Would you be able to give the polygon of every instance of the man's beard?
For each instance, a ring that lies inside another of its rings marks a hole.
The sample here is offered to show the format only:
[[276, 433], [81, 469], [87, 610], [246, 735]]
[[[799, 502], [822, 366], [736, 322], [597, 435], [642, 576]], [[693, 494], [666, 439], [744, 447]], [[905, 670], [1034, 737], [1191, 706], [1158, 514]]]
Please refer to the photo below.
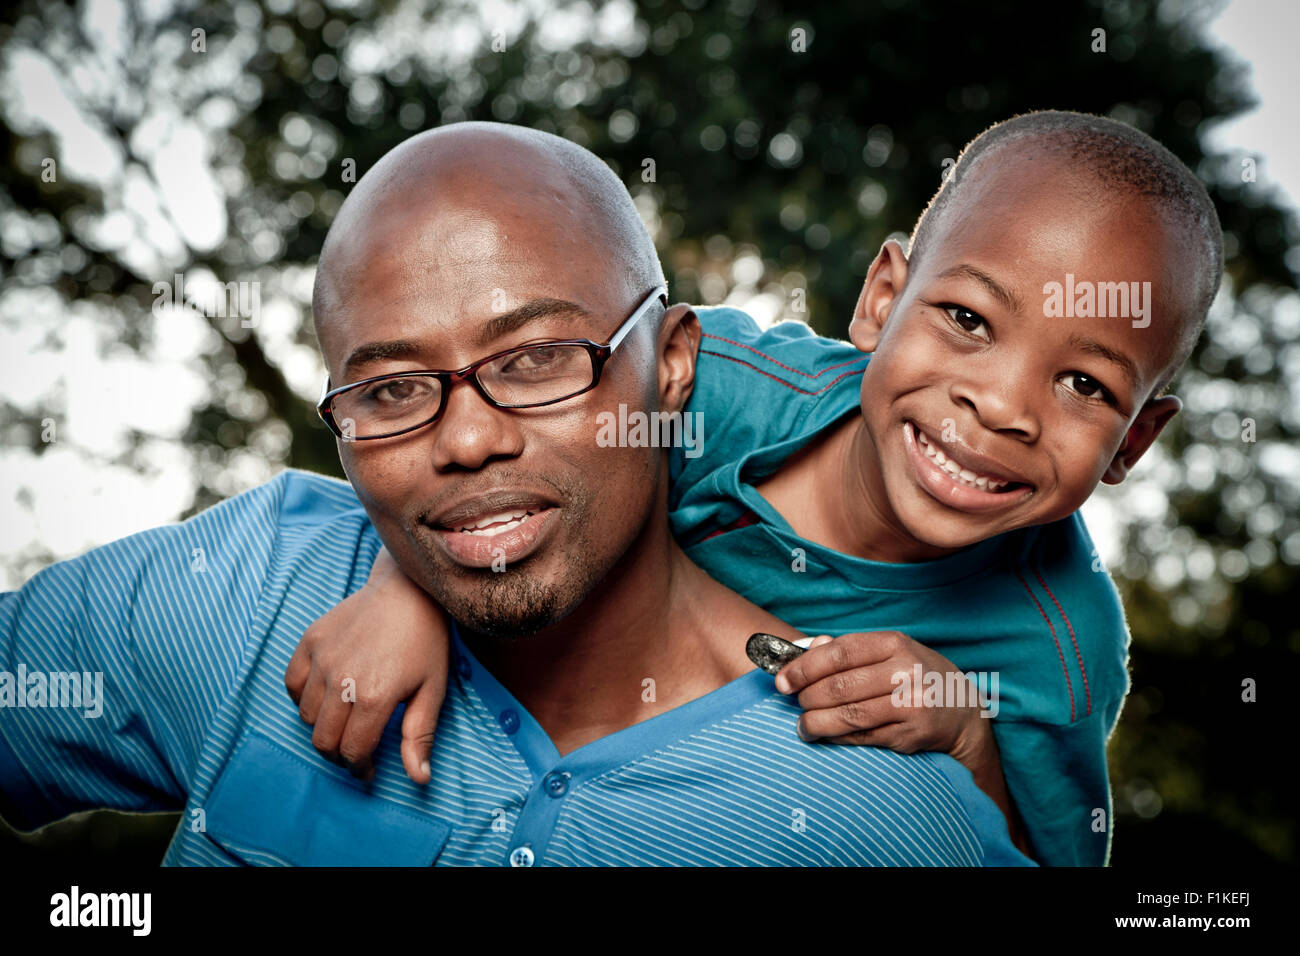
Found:
[[527, 562], [502, 572], [487, 569], [475, 570], [467, 582], [465, 572], [452, 576], [436, 573], [435, 581], [455, 580], [459, 586], [431, 589], [432, 595], [463, 630], [493, 638], [515, 639], [532, 635], [561, 621], [581, 604], [595, 585], [605, 576], [589, 549], [579, 549], [588, 560], [566, 562], [570, 565], [558, 583], [544, 583], [528, 571]]
[[484, 571], [479, 576], [484, 580], [477, 586], [443, 596], [442, 605], [463, 629], [492, 638], [515, 638], [533, 634], [555, 623], [572, 609], [572, 601], [566, 601], [557, 588], [545, 586], [523, 573]]

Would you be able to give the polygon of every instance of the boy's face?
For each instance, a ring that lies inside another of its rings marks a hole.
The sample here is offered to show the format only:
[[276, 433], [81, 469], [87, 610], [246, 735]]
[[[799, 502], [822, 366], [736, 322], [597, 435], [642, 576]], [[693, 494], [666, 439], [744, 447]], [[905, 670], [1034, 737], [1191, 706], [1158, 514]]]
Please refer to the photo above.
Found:
[[[1077, 510], [1100, 481], [1119, 482], [1180, 406], [1175, 397], [1147, 400], [1173, 360], [1194, 300], [1191, 249], [1144, 199], [1108, 195], [1096, 184], [1083, 185], [1065, 162], [1045, 155], [1014, 156], [1004, 150], [976, 166], [930, 236], [924, 256], [912, 274], [897, 245], [887, 245], [871, 268], [850, 331], [856, 345], [875, 353], [862, 382], [862, 409], [874, 462], [864, 462], [864, 481], [875, 499], [884, 501], [901, 531], [936, 549], [960, 548], [1010, 530], [1057, 520]], [[1100, 318], [1095, 294], [1090, 318], [1084, 316], [1088, 283], [1107, 300], [1115, 282], [1137, 292], [1121, 315], [1113, 315], [1120, 300], [1106, 301], [1108, 316]]]

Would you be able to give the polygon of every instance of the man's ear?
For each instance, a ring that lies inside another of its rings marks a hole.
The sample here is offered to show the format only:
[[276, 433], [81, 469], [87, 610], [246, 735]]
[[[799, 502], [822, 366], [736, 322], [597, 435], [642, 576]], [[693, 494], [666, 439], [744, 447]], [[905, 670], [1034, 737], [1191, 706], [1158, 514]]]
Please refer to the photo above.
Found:
[[855, 308], [849, 331], [850, 340], [862, 352], [874, 352], [878, 345], [885, 322], [906, 282], [909, 263], [900, 245], [895, 240], [887, 240], [871, 265]]
[[1102, 481], [1109, 484], [1120, 484], [1133, 467], [1154, 442], [1164, 428], [1181, 409], [1181, 400], [1174, 396], [1170, 395], [1148, 401], [1139, 412], [1126, 434], [1124, 441], [1102, 476]]
[[667, 412], [683, 410], [693, 390], [697, 357], [702, 331], [698, 317], [689, 304], [675, 304], [668, 309], [660, 327], [658, 359], [658, 377], [661, 409]]

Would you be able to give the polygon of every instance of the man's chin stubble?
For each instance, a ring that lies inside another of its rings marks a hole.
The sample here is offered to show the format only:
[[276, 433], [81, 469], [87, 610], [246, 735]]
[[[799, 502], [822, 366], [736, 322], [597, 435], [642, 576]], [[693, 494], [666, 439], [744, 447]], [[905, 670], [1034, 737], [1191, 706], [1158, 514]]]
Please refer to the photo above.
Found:
[[560, 586], [546, 585], [520, 571], [495, 572], [486, 569], [474, 575], [480, 579], [455, 592], [433, 595], [463, 630], [494, 639], [523, 639], [560, 622], [577, 608], [587, 596], [593, 582], [570, 579]]

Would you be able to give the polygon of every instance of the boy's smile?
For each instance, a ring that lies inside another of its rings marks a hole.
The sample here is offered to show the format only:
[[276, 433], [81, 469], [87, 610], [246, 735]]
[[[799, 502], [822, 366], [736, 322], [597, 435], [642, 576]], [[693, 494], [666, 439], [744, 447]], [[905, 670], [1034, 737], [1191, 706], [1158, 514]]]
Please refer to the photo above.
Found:
[[918, 482], [925, 491], [947, 506], [970, 513], [989, 513], [1009, 507], [1033, 494], [1033, 487], [999, 462], [953, 442], [942, 442], [939, 428], [930, 431], [910, 420], [904, 422], [903, 439]]
[[[861, 433], [852, 445], [861, 474], [853, 493], [874, 499], [875, 520], [891, 526], [894, 543], [873, 556], [889, 560], [918, 560], [941, 555], [1013, 529], [1055, 521], [1077, 510], [1101, 481], [1118, 483], [1179, 407], [1175, 398], [1150, 398], [1176, 355], [1185, 324], [1194, 309], [1188, 283], [1180, 280], [1192, 258], [1188, 242], [1162, 220], [1156, 205], [1140, 198], [1108, 196], [1066, 161], [1029, 150], [969, 169], [961, 198], [946, 211], [920, 262], [909, 264], [897, 246], [888, 243], [871, 268], [849, 333], [859, 348], [875, 353], [863, 377]], [[1068, 274], [1091, 283], [1149, 283], [1147, 326], [1137, 328], [1128, 316], [1061, 317], [1045, 306], [1052, 283], [1062, 284]]]

